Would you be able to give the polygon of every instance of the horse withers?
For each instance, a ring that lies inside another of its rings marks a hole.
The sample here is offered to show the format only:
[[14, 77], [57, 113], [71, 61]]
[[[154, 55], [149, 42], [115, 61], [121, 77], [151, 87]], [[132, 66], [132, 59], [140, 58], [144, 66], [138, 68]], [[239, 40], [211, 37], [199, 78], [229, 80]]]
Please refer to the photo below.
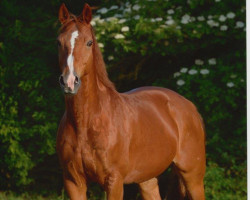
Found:
[[182, 197], [186, 196], [194, 200], [205, 200], [203, 180], [205, 172], [205, 135], [202, 120], [194, 105], [182, 96], [170, 90], [157, 87], [143, 87], [124, 93], [118, 93], [107, 75], [104, 62], [90, 23], [92, 16], [91, 8], [86, 3], [79, 17], [69, 13], [67, 7], [62, 3], [59, 12], [59, 19], [62, 24], [58, 38], [59, 62], [62, 73], [59, 80], [62, 89], [65, 94], [65, 111], [59, 126], [57, 138], [57, 151], [63, 171], [64, 185], [71, 200], [86, 200], [87, 183], [94, 181], [98, 183], [106, 190], [108, 200], [123, 200], [123, 184], [138, 183], [143, 200], [156, 200], [161, 199], [159, 192], [157, 177], [172, 164], [179, 178]]

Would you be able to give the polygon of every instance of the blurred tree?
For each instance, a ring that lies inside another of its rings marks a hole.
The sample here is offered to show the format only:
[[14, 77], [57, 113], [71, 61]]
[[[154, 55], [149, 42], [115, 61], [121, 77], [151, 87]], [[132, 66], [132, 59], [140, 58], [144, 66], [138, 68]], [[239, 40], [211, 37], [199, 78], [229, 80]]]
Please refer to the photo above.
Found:
[[49, 3], [45, 3], [29, 1], [6, 1], [4, 0], [0, 2], [1, 13], [0, 18], [0, 56], [1, 60], [0, 67], [0, 89], [1, 93], [0, 98], [0, 151], [2, 156], [0, 162], [0, 189], [15, 188], [32, 183], [32, 179], [28, 174], [31, 169], [39, 163], [42, 162], [47, 155], [51, 155], [55, 153], [55, 135], [57, 127], [58, 116], [61, 111], [63, 103], [60, 97], [60, 92], [57, 86], [57, 81], [54, 76], [58, 73], [57, 68], [57, 57], [55, 44], [55, 40], [57, 27], [55, 11], [54, 11], [57, 6], [57, 1], [52, 1]]

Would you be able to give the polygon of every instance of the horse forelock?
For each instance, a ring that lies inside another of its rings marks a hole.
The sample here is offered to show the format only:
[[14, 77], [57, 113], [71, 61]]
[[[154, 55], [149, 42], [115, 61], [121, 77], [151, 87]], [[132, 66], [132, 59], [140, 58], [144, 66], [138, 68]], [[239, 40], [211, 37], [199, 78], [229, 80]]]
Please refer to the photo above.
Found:
[[69, 30], [72, 24], [78, 23], [77, 22], [77, 17], [75, 15], [71, 14], [70, 15], [68, 19], [65, 23], [63, 23], [59, 30], [59, 33], [65, 32]]

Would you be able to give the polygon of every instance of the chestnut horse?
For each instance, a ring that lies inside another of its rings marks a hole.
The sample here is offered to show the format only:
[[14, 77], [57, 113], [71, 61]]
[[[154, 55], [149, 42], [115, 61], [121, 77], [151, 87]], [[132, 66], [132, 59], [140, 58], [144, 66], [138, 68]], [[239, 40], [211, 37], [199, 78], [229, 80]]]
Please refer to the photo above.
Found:
[[161, 199], [159, 192], [157, 177], [173, 163], [176, 172], [180, 180], [182, 196], [186, 195], [192, 200], [205, 200], [203, 180], [205, 172], [205, 136], [202, 120], [195, 106], [188, 100], [171, 90], [155, 87], [143, 87], [124, 93], [118, 93], [107, 75], [104, 62], [90, 23], [92, 16], [91, 8], [86, 3], [79, 17], [69, 13], [67, 7], [62, 3], [59, 12], [59, 19], [62, 25], [58, 38], [59, 63], [62, 73], [59, 79], [60, 84], [65, 94], [66, 109], [60, 123], [57, 138], [57, 151], [63, 170], [64, 186], [71, 200], [86, 200], [87, 183], [94, 181], [98, 183], [106, 190], [108, 200], [123, 200], [123, 184], [138, 183], [143, 200], [157, 200]]

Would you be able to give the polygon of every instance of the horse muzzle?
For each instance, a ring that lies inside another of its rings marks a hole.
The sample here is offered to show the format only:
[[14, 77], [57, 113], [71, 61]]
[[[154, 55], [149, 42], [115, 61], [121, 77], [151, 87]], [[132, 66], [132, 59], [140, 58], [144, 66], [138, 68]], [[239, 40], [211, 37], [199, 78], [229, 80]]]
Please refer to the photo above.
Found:
[[59, 83], [61, 88], [64, 93], [64, 94], [68, 95], [72, 95], [76, 94], [79, 88], [80, 88], [81, 82], [80, 78], [76, 75], [70, 74], [72, 75], [66, 75], [68, 76], [61, 75], [59, 78]]

